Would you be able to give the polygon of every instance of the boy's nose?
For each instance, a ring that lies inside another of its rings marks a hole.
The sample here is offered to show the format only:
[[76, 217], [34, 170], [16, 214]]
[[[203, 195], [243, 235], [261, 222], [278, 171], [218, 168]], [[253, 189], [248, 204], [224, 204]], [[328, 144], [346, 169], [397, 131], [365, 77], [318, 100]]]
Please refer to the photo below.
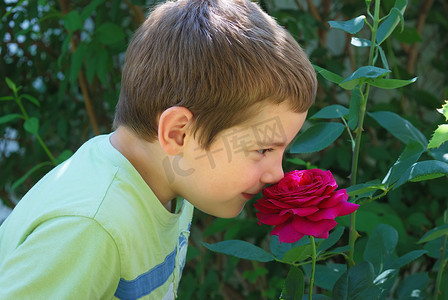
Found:
[[281, 163], [277, 164], [268, 170], [262, 175], [261, 180], [263, 183], [268, 184], [274, 184], [280, 181], [284, 176], [283, 168]]

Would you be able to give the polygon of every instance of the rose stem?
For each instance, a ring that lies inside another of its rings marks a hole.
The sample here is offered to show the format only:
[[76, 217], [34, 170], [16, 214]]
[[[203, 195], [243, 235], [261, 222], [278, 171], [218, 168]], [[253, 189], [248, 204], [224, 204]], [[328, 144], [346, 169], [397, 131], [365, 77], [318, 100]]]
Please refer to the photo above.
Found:
[[314, 237], [310, 235], [309, 237], [311, 242], [312, 252], [312, 271], [310, 279], [309, 294], [309, 300], [312, 300], [312, 293], [314, 281], [315, 272], [316, 262], [316, 247]]
[[[370, 84], [366, 83], [365, 86], [365, 92], [363, 93], [360, 87], [362, 97], [361, 102], [359, 114], [359, 119], [355, 134], [356, 134], [355, 141], [355, 148], [353, 152], [352, 164], [351, 177], [351, 186], [356, 185], [357, 181], [358, 161], [359, 158], [364, 119], [366, 111], [368, 97], [370, 88]], [[369, 65], [373, 65], [373, 61], [375, 52], [376, 38], [379, 22], [380, 0], [375, 0], [375, 8], [373, 21], [371, 45], [369, 56]], [[356, 218], [356, 211], [351, 214], [350, 221], [349, 244], [351, 246], [349, 252], [349, 258], [348, 265], [349, 267], [354, 265], [354, 251], [355, 243], [357, 235], [355, 224]], [[366, 8], [369, 10], [369, 7]]]

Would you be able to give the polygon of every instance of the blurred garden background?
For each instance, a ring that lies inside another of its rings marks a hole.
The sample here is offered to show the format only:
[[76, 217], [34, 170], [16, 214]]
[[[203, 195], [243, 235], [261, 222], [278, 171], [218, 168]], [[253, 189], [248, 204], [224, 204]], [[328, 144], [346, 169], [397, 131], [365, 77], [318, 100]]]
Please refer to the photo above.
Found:
[[[150, 8], [162, 1], [140, 0], [58, 0], [3, 0], [0, 4], [1, 23], [0, 66], [0, 222], [31, 187], [50, 169], [68, 157], [84, 142], [95, 135], [109, 133], [120, 88], [121, 69], [126, 48], [133, 33], [143, 21]], [[396, 113], [418, 129], [428, 141], [438, 126], [447, 122], [439, 111], [448, 97], [448, 0], [408, 0], [404, 20], [381, 45], [392, 78], [407, 80], [418, 76], [415, 83], [399, 88], [385, 90], [372, 87], [369, 95], [368, 112], [388, 111]], [[424, 181], [406, 183], [399, 188], [387, 191], [383, 197], [368, 196], [358, 212], [356, 229], [359, 235], [354, 254], [355, 263], [362, 260], [369, 237], [379, 224], [388, 224], [398, 233], [398, 243], [392, 254], [397, 257], [415, 250], [425, 250], [424, 254], [406, 264], [394, 275], [384, 299], [435, 299], [434, 289], [439, 275], [443, 283], [437, 299], [448, 299], [448, 270], [441, 274], [437, 271], [446, 264], [446, 233], [425, 243], [416, 243], [428, 232], [436, 227], [446, 226], [448, 198], [447, 178], [443, 172], [437, 176], [427, 176]], [[238, 218], [218, 219], [196, 211], [192, 226], [189, 250], [179, 292], [179, 299], [279, 299], [289, 267], [273, 262], [261, 263], [210, 252], [201, 244], [233, 239], [245, 240], [264, 248], [269, 248], [269, 226], [258, 226], [252, 199]], [[308, 54], [313, 64], [345, 77], [368, 62], [368, 48], [353, 47], [351, 35], [329, 27], [329, 21], [345, 21], [366, 13], [366, 0], [265, 0], [257, 2], [293, 35]], [[364, 123], [356, 182], [363, 183], [384, 178], [408, 144], [389, 128], [381, 125], [377, 118], [367, 115]], [[285, 153], [284, 171], [316, 167], [331, 170], [341, 188], [349, 188], [352, 162], [352, 147], [348, 130], [322, 151], [298, 154]], [[316, 103], [309, 113], [310, 117], [323, 108], [333, 105], [350, 106], [352, 92], [342, 88], [319, 75], [319, 86]], [[329, 290], [344, 271], [344, 257], [335, 257], [324, 266], [333, 269], [333, 280], [315, 283], [317, 292]], [[446, 142], [430, 151], [422, 151], [420, 160], [436, 160], [448, 164], [448, 146]], [[382, 0], [380, 10], [386, 16], [398, 1]], [[349, 227], [349, 216], [337, 219], [341, 227]], [[348, 230], [341, 237], [341, 246], [347, 244]], [[304, 125], [303, 131], [312, 126], [314, 121], [311, 117]], [[420, 292], [403, 291], [410, 285]], [[367, 32], [361, 31], [358, 35], [370, 39]]]

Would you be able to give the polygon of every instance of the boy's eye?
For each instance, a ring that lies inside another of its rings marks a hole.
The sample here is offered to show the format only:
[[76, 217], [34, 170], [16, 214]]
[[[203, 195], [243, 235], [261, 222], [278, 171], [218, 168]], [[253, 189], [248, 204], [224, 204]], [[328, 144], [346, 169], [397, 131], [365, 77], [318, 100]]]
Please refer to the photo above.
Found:
[[269, 148], [267, 149], [263, 149], [257, 150], [257, 152], [263, 155], [267, 152], [270, 152], [274, 150], [275, 149]]

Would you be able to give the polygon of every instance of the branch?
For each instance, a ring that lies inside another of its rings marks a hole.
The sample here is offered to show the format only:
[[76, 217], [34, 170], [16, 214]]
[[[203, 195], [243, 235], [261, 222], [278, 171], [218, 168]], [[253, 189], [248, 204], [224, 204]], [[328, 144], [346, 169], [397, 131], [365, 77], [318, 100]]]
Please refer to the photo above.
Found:
[[[78, 75], [78, 79], [82, 94], [84, 98], [85, 107], [89, 117], [90, 122], [93, 128], [95, 135], [99, 135], [100, 132], [93, 108], [91, 99], [89, 95], [88, 89], [88, 85], [86, 80], [84, 74], [81, 69]], [[61, 10], [63, 15], [67, 14], [69, 11], [68, 3], [64, 0], [60, 0]], [[70, 41], [71, 47], [71, 51], [73, 54], [76, 50], [76, 43], [74, 39], [73, 34]]]
[[[419, 16], [418, 16], [416, 28], [418, 33], [421, 34], [423, 30], [428, 13], [434, 1], [435, 0], [423, 0], [422, 3], [420, 10]], [[407, 67], [408, 72], [412, 74], [414, 73], [415, 68], [418, 56], [418, 52], [419, 44], [417, 43], [413, 43], [415, 44], [412, 44], [409, 51]]]

